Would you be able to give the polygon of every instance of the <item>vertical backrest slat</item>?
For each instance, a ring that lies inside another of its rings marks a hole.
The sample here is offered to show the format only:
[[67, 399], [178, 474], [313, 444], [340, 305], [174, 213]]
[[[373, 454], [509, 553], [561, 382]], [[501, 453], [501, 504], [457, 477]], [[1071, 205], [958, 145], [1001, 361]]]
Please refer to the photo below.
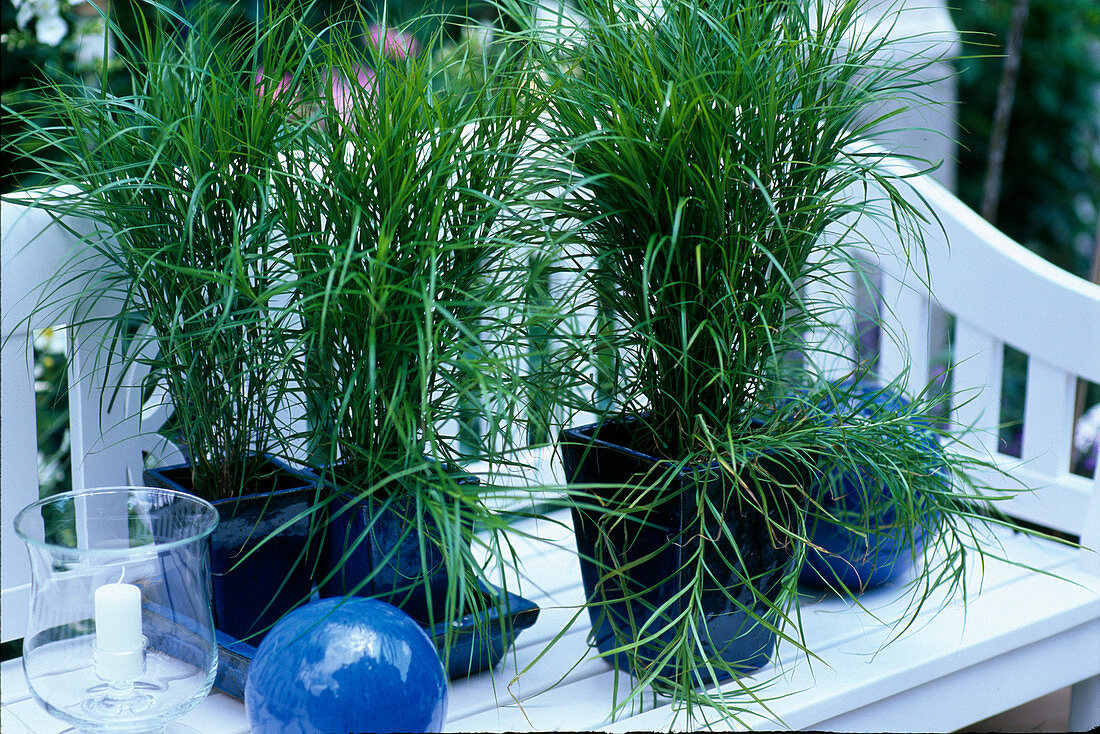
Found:
[[4, 339], [0, 344], [0, 439], [0, 516], [4, 525], [0, 530], [0, 587], [3, 591], [0, 600], [0, 639], [7, 641], [22, 637], [29, 607], [30, 568], [26, 548], [13, 530], [12, 524], [18, 511], [39, 496], [32, 355], [25, 334], [3, 334]]
[[1055, 478], [1068, 474], [1070, 467], [1076, 386], [1076, 378], [1035, 355], [1029, 355], [1023, 434], [1022, 459], [1036, 471]]
[[1003, 344], [964, 319], [956, 318], [954, 334], [954, 354], [952, 370], [952, 381], [957, 390], [952, 397], [952, 409], [954, 420], [958, 425], [972, 428], [974, 432], [967, 443], [984, 454], [993, 455], [999, 448], [1000, 400], [1004, 349]]
[[56, 225], [46, 212], [4, 201], [0, 206], [0, 435], [0, 558], [0, 635], [4, 642], [21, 637], [25, 628], [29, 603], [29, 559], [25, 548], [12, 529], [16, 513], [39, 496], [36, 414], [33, 368], [33, 332], [38, 329], [63, 323], [65, 316], [57, 305], [71, 295], [73, 286], [54, 283], [48, 292], [43, 289], [59, 265], [73, 256], [76, 239], [62, 227]]
[[919, 290], [920, 286], [909, 282], [903, 267], [902, 273], [884, 271], [881, 289], [882, 307], [881, 318], [882, 326], [878, 370], [883, 379], [892, 380], [907, 370], [908, 374], [905, 383], [910, 390], [921, 390], [928, 380], [930, 359], [929, 344], [930, 309], [927, 295]]
[[819, 277], [803, 289], [803, 295], [810, 307], [820, 313], [826, 324], [815, 328], [807, 336], [807, 341], [814, 347], [811, 351], [823, 375], [830, 380], [842, 379], [856, 368], [856, 314], [853, 309], [856, 300], [858, 274], [848, 265], [838, 263], [833, 267], [824, 267]]
[[137, 370], [129, 369], [124, 377], [116, 378], [123, 368], [121, 364], [108, 365], [105, 356], [106, 325], [101, 322], [93, 321], [75, 327], [69, 365], [70, 445], [73, 458], [73, 489], [141, 484], [142, 451], [150, 441], [146, 435], [152, 428], [142, 425]]
[[[1100, 501], [1093, 500], [1088, 507], [1083, 531], [1080, 536], [1080, 543], [1086, 550], [1081, 555], [1081, 565], [1085, 570], [1100, 576]], [[1100, 497], [1100, 468], [1098, 468], [1094, 477], [1091, 490], [1093, 498]]]
[[[22, 637], [29, 607], [30, 566], [25, 547], [13, 530], [15, 514], [39, 496], [36, 419], [32, 337], [34, 330], [60, 323], [63, 318], [58, 308], [43, 308], [43, 287], [57, 265], [71, 257], [75, 240], [72, 235], [54, 224], [47, 213], [4, 201], [0, 206], [0, 559], [0, 639], [7, 641]], [[64, 288], [58, 288], [54, 302], [68, 295]]]

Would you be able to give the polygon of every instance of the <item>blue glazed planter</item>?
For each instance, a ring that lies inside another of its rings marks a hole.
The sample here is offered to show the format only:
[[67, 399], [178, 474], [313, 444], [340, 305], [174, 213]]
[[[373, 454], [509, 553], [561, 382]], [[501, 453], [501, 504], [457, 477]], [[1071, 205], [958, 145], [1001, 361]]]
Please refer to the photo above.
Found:
[[[743, 609], [752, 609], [756, 617], [774, 621], [774, 614], [757, 596], [773, 597], [792, 558], [788, 549], [774, 547], [765, 523], [753, 509], [738, 507], [740, 492], [729, 485], [733, 480], [722, 470], [704, 471], [702, 467], [689, 467], [679, 470], [667, 489], [626, 489], [644, 487], [646, 474], [661, 476], [670, 464], [629, 447], [637, 443], [634, 421], [625, 420], [564, 430], [559, 440], [567, 480], [578, 485], [611, 485], [606, 488], [583, 488], [599, 504], [616, 504], [628, 490], [635, 501], [650, 508], [646, 514], [628, 522], [607, 520], [609, 516], [575, 505], [572, 512], [594, 643], [605, 654], [636, 639], [645, 621], [691, 582], [683, 561], [697, 549], [701, 531], [715, 538], [727, 533], [737, 541], [737, 554], [727, 540], [707, 545], [704, 552], [714, 573], [703, 593], [704, 625], [710, 637], [705, 651], [709, 659], [721, 659], [742, 675], [768, 664], [776, 644], [775, 632]], [[617, 668], [636, 672], [635, 665], [648, 668], [663, 653], [673, 633], [667, 632], [637, 649], [636, 659], [622, 651], [607, 656]], [[724, 527], [699, 528], [697, 517], [697, 484], [702, 481], [707, 498], [723, 507]], [[681, 612], [681, 601], [676, 603], [645, 629], [655, 631]], [[765, 458], [773, 475], [793, 482], [790, 473], [776, 461]], [[781, 489], [756, 487], [756, 491], [782, 495]], [[730, 676], [718, 669], [715, 682]], [[782, 510], [777, 508], [772, 518], [781, 522]], [[756, 593], [742, 579], [751, 577]], [[676, 672], [668, 665], [663, 674], [672, 675]]]
[[[476, 594], [479, 604], [458, 620], [446, 620], [445, 604], [449, 579], [432, 519], [417, 516], [416, 500], [411, 496], [388, 498], [370, 496], [357, 500], [352, 493], [333, 486], [339, 497], [330, 507], [319, 575], [324, 580], [334, 568], [336, 574], [319, 587], [321, 597], [361, 596], [382, 600], [410, 615], [428, 632], [446, 661], [448, 677], [459, 678], [491, 668], [500, 661], [517, 635], [537, 621], [538, 606], [521, 597], [484, 584]], [[477, 477], [460, 474], [459, 484], [477, 486]], [[422, 544], [420, 536], [409, 528], [420, 526], [429, 534]], [[450, 647], [445, 650], [447, 628], [451, 629]]]
[[[897, 525], [895, 509], [887, 500], [892, 496], [891, 486], [876, 484], [867, 469], [857, 466], [839, 470], [826, 471], [826, 480], [817, 485], [815, 495], [829, 514], [849, 517], [869, 525], [867, 535], [861, 535], [821, 518], [811, 519], [808, 529], [809, 538], [816, 547], [808, 547], [806, 562], [800, 574], [800, 583], [821, 588], [836, 588], [838, 583], [851, 590], [864, 590], [896, 580], [905, 574], [922, 551], [924, 542], [924, 528], [917, 523], [908, 528]], [[844, 407], [846, 413], [858, 408], [858, 413], [870, 417], [884, 412], [897, 414], [908, 406], [908, 401], [901, 396], [882, 392], [882, 386], [867, 381], [856, 384], [848, 382], [838, 384], [838, 390], [851, 396]], [[939, 455], [939, 445], [934, 433], [927, 426], [915, 422], [910, 427], [914, 440], [927, 449], [931, 464], [939, 464], [938, 471], [947, 479]], [[867, 503], [882, 507], [873, 517], [868, 517]], [[826, 403], [821, 406], [828, 412], [836, 414], [837, 406]]]
[[[353, 490], [324, 478], [325, 484], [338, 496], [330, 506], [322, 558], [322, 578], [326, 578], [330, 569], [335, 569], [335, 575], [320, 585], [321, 597], [353, 595], [380, 599], [401, 609], [419, 621], [428, 621], [429, 614], [425, 580], [433, 598], [446, 595], [448, 577], [435, 523], [432, 518], [418, 513], [416, 498], [411, 495], [385, 497], [374, 494], [359, 499]], [[458, 473], [459, 485], [476, 487], [479, 482], [475, 476]], [[426, 535], [423, 539], [415, 530], [419, 526]]]
[[321, 600], [290, 612], [268, 634], [258, 648], [249, 671], [245, 694], [246, 709], [253, 734], [376, 732], [440, 732], [447, 711], [447, 681], [434, 646], [417, 623], [395, 607], [376, 600], [359, 598]]
[[[221, 519], [210, 540], [213, 612], [216, 628], [236, 639], [258, 642], [264, 632], [289, 610], [307, 601], [312, 591], [316, 551], [311, 548], [309, 508], [317, 501], [317, 480], [310, 475], [293, 469], [269, 457], [264, 479], [258, 482], [255, 493], [213, 502]], [[190, 491], [190, 466], [185, 464], [146, 470], [144, 474], [145, 483], [150, 486]], [[257, 547], [266, 536], [292, 520], [277, 536]], [[251, 551], [251, 555], [242, 561], [242, 557]]]

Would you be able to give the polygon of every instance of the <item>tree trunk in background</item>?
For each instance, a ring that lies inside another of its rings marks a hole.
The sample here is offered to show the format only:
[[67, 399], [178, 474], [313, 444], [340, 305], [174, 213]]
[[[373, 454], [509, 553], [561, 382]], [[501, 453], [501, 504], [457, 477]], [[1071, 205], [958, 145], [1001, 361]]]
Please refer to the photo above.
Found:
[[995, 223], [1001, 184], [1001, 178], [1008, 135], [1008, 131], [1015, 95], [1017, 79], [1020, 65], [1023, 34], [1028, 14], [1030, 0], [1015, 0], [1012, 15], [1010, 31], [1006, 47], [1006, 55], [996, 103], [984, 182], [981, 215], [991, 223]]

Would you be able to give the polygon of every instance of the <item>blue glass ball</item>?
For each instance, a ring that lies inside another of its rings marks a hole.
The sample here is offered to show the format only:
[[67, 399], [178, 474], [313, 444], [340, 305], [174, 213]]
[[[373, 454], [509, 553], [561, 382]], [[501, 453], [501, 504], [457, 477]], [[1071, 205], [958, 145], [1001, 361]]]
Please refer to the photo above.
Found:
[[339, 597], [312, 603], [286, 614], [264, 637], [250, 666], [245, 689], [245, 705], [253, 734], [284, 732], [307, 734], [327, 732], [439, 732], [444, 722], [447, 705], [447, 679], [434, 646], [420, 626], [403, 611], [376, 599]]

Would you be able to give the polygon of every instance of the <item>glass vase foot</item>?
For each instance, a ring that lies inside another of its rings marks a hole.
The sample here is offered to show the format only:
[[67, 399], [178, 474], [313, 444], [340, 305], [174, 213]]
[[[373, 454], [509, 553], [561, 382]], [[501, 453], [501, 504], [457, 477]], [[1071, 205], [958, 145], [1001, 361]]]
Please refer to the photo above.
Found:
[[[176, 722], [172, 722], [163, 727], [154, 729], [124, 730], [109, 730], [112, 731], [118, 731], [122, 734], [203, 734], [195, 729], [186, 725]], [[69, 728], [59, 734], [103, 734], [104, 730], [96, 729], [88, 729]]]

